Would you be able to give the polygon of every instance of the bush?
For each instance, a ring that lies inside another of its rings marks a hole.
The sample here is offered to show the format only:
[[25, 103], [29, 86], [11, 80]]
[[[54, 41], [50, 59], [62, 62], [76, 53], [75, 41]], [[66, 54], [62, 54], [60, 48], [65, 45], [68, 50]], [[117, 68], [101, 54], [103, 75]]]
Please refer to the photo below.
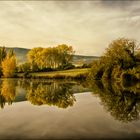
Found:
[[83, 68], [91, 68], [92, 67], [92, 63], [88, 63], [90, 64], [84, 64], [80, 67]]
[[64, 67], [64, 70], [73, 69], [75, 68], [75, 66], [71, 64], [67, 65]]
[[49, 67], [47, 68], [43, 68], [39, 71], [45, 72], [49, 72], [54, 70], [53, 69]]
[[29, 72], [30, 70], [30, 68], [31, 64], [26, 62], [27, 63], [20, 64], [17, 68], [16, 66], [16, 71], [19, 72]]
[[75, 67], [73, 64], [69, 63], [67, 64], [66, 64], [57, 68], [57, 70], [63, 70], [74, 69]]

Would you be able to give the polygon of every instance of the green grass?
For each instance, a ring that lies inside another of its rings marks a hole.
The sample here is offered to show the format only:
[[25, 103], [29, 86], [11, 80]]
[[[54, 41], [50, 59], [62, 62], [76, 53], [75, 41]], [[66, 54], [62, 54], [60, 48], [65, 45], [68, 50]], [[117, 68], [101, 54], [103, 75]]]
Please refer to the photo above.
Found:
[[[84, 69], [80, 69], [64, 70], [60, 71], [46, 72], [39, 72], [29, 73], [28, 77], [33, 78], [41, 78], [56, 79], [69, 79], [67, 78], [72, 79], [81, 79], [86, 78], [87, 74], [88, 74], [89, 68], [82, 68]], [[23, 77], [23, 73], [21, 73], [16, 75], [18, 75], [18, 77]]]

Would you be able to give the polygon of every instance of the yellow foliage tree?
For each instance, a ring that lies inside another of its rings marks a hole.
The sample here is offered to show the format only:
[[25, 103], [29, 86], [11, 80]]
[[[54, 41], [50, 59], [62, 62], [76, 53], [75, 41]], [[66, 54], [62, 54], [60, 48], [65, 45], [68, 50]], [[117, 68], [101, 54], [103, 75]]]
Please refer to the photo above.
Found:
[[2, 69], [4, 77], [14, 77], [14, 75], [16, 67], [16, 58], [14, 54], [13, 56], [7, 55], [5, 59], [3, 60], [2, 65]]
[[40, 69], [49, 67], [50, 68], [61, 68], [59, 67], [63, 68], [72, 62], [74, 52], [72, 46], [69, 46], [65, 44], [61, 44], [63, 45], [59, 45], [55, 47], [43, 48], [40, 47], [31, 49], [27, 55], [28, 59], [31, 64], [31, 69], [34, 70], [33, 67], [33, 66], [37, 65], [38, 69], [39, 67]]

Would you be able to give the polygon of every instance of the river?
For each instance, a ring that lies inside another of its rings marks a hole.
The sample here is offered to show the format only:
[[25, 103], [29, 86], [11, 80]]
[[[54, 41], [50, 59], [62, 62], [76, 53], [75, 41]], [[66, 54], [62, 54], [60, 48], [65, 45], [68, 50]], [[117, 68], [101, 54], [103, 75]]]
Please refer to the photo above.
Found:
[[90, 83], [79, 81], [66, 81], [62, 80], [56, 81], [52, 80], [26, 79], [0, 79], [0, 103], [1, 107], [0, 114], [0, 139], [124, 139], [133, 139], [140, 138], [140, 122], [139, 118], [140, 106], [140, 88], [139, 83], [135, 85], [127, 87], [121, 85], [105, 84], [100, 82]]

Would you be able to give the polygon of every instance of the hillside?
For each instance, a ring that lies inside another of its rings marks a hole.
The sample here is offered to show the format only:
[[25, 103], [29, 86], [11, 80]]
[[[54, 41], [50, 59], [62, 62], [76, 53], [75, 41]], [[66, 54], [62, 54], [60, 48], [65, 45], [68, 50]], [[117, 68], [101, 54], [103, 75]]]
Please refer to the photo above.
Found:
[[[74, 55], [73, 60], [73, 64], [78, 65], [82, 65], [84, 63], [88, 64], [92, 62], [94, 60], [96, 60], [100, 58], [96, 56], [88, 56], [78, 55]], [[17, 59], [19, 64], [23, 63], [27, 61], [27, 54], [30, 50], [31, 49], [21, 48], [17, 48], [15, 47], [13, 48], [15, 53], [16, 53]], [[12, 48], [6, 48], [7, 51]]]
[[77, 65], [88, 64], [92, 62], [94, 60], [96, 60], [100, 58], [96, 56], [90, 56], [78, 55], [74, 55], [73, 60], [73, 64]]
[[[26, 60], [27, 62], [27, 53], [28, 53], [30, 49], [23, 48], [12, 48], [13, 49], [14, 49], [15, 54], [16, 53], [17, 60], [19, 64], [24, 63]], [[10, 48], [7, 48], [6, 46], [6, 50], [9, 51], [9, 49], [12, 49]]]

